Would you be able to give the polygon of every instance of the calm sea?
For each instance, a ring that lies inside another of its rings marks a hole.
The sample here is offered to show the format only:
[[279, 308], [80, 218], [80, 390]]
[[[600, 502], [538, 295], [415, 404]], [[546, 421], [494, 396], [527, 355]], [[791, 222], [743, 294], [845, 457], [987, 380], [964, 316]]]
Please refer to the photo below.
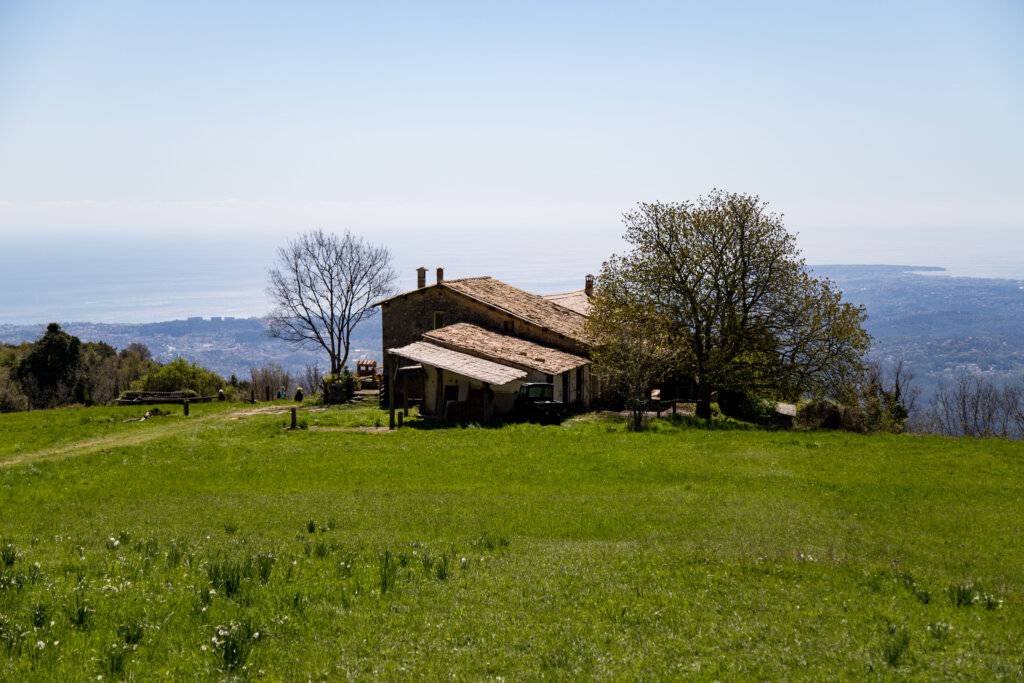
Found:
[[[259, 316], [269, 310], [265, 294], [266, 273], [283, 238], [264, 235], [242, 239], [197, 238], [177, 239], [160, 234], [130, 237], [87, 239], [72, 237], [43, 243], [24, 239], [19, 245], [8, 242], [0, 252], [0, 323], [24, 324], [54, 321], [143, 323], [201, 316]], [[428, 232], [389, 236], [375, 241], [386, 243], [392, 250], [400, 288], [414, 287], [416, 266], [428, 267], [428, 281], [433, 281], [435, 267], [444, 266], [448, 278], [489, 274], [532, 291], [548, 293], [582, 288], [585, 274], [598, 271], [602, 260], [618, 247], [617, 240], [578, 233], [533, 234], [509, 233], [478, 240]]]
[[[182, 237], [160, 234], [141, 234], [123, 237], [71, 237], [45, 241], [22, 237], [20, 243], [6, 239], [0, 252], [0, 323], [89, 322], [143, 323], [199, 316], [258, 316], [267, 313], [268, 306], [264, 291], [267, 271], [276, 249], [287, 237], [263, 234], [244, 238]], [[444, 266], [448, 277], [489, 274], [531, 291], [548, 293], [582, 288], [585, 273], [597, 272], [603, 259], [621, 247], [618, 227], [601, 230], [575, 230], [483, 232], [478, 236], [429, 230], [367, 236], [375, 241], [386, 243], [393, 251], [400, 289], [414, 287], [416, 266], [428, 267], [428, 282], [433, 280], [435, 267]], [[947, 275], [1024, 279], [1024, 265], [1019, 258], [964, 259], [958, 261], [913, 263], [948, 267]], [[897, 257], [887, 261], [883, 256], [874, 263], [908, 262]]]

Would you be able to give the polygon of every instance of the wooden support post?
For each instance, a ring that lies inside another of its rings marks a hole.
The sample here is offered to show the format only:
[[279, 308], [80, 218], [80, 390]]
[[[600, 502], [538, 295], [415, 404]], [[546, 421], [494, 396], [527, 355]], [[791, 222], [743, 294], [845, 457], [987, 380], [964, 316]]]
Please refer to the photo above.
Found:
[[675, 415], [677, 414], [677, 402], [674, 398], [672, 401], [672, 414]]
[[297, 429], [297, 408], [292, 406], [291, 411], [291, 429]]
[[403, 375], [402, 386], [403, 395], [402, 406], [402, 416], [403, 418], [408, 416], [408, 379], [409, 371], [405, 371], [407, 372]]
[[394, 391], [395, 389], [395, 377], [397, 373], [397, 368], [398, 358], [395, 356], [391, 356], [390, 370], [388, 374], [389, 376], [388, 394], [389, 410], [389, 430], [393, 430], [396, 428]]
[[190, 412], [190, 404], [188, 399], [184, 399], [183, 404], [183, 410], [184, 416], [189, 416]]

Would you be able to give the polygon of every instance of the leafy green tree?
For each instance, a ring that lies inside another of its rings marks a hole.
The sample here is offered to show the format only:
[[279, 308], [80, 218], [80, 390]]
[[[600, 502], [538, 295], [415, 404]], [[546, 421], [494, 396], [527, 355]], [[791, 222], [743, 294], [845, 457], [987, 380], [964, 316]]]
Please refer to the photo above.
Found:
[[628, 278], [628, 270], [622, 267], [618, 259], [614, 257], [605, 266], [601, 279], [601, 285], [592, 301], [592, 313], [589, 321], [591, 337], [591, 357], [595, 367], [600, 368], [600, 380], [619, 394], [631, 414], [629, 425], [632, 430], [641, 430], [648, 402], [650, 388], [672, 369], [676, 354], [670, 332], [669, 320], [642, 298], [636, 290], [638, 284]]
[[630, 282], [630, 304], [665, 326], [674, 353], [672, 375], [685, 380], [694, 388], [698, 417], [710, 418], [713, 393], [719, 388], [790, 399], [809, 393], [839, 394], [844, 380], [857, 372], [870, 340], [863, 328], [865, 310], [843, 302], [841, 292], [828, 280], [813, 277], [806, 268], [793, 235], [786, 230], [783, 220], [758, 197], [715, 190], [695, 201], [678, 203], [643, 203], [624, 216], [629, 253], [604, 263], [591, 320], [591, 332], [599, 338], [616, 318], [603, 310], [610, 298], [602, 296], [603, 282]]
[[154, 370], [145, 376], [140, 383], [141, 390], [160, 392], [185, 391], [192, 391], [202, 396], [213, 396], [226, 384], [225, 380], [215, 373], [179, 357], [173, 361]]
[[63, 331], [58, 323], [51, 323], [39, 340], [32, 344], [28, 352], [20, 361], [16, 369], [15, 375], [22, 389], [29, 399], [33, 407], [42, 408], [54, 406], [66, 401], [72, 396], [79, 372], [81, 357], [81, 343], [79, 339]]

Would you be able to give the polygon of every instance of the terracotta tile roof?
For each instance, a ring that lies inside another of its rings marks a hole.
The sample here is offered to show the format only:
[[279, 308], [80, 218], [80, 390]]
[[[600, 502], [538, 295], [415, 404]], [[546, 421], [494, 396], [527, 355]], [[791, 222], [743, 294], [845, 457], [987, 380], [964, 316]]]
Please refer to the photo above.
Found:
[[586, 316], [541, 296], [524, 291], [488, 276], [447, 280], [436, 286], [444, 286], [491, 306], [505, 311], [518, 318], [583, 343], [587, 342], [584, 328], [586, 321]]
[[583, 289], [557, 294], [544, 295], [544, 298], [557, 304], [570, 309], [585, 316], [590, 316], [591, 306], [590, 298]]
[[528, 374], [523, 370], [514, 368], [426, 342], [414, 342], [403, 347], [388, 349], [388, 352], [413, 361], [438, 367], [467, 377], [498, 386], [503, 385], [515, 380], [525, 378]]
[[428, 340], [455, 349], [468, 352], [500, 363], [505, 362], [533, 369], [543, 373], [556, 375], [589, 363], [588, 359], [525, 340], [492, 332], [468, 323], [458, 323], [425, 333], [423, 337]]

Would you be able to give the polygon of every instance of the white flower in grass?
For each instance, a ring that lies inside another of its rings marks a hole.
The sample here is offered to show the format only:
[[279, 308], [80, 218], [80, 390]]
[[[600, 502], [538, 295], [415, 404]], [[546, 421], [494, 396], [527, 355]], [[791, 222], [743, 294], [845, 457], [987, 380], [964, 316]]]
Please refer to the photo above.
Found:
[[39, 640], [41, 641], [37, 641], [36, 645], [37, 649], [41, 650], [45, 649], [46, 645], [45, 641]]

